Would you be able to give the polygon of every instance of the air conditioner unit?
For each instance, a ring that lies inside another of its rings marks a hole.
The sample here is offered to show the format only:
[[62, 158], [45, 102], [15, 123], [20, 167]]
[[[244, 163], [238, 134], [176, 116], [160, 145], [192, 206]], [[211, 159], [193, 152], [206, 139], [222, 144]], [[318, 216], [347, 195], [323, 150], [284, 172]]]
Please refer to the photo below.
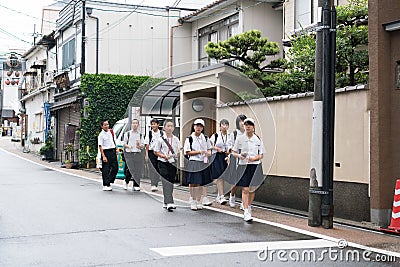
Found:
[[44, 80], [46, 84], [49, 84], [54, 82], [54, 72], [50, 71], [46, 71], [44, 74]]

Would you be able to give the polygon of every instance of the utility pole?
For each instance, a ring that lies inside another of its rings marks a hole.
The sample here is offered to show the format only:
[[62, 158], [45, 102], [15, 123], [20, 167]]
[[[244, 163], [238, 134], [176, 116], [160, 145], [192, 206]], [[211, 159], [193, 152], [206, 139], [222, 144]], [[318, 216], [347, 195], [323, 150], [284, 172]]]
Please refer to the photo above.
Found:
[[333, 228], [333, 183], [334, 123], [335, 101], [335, 66], [336, 44], [336, 11], [332, 0], [318, 0], [318, 11], [319, 19], [317, 27], [316, 40], [316, 54], [315, 67], [314, 90], [313, 112], [312, 135], [311, 167], [310, 174], [309, 205], [309, 209], [308, 226], [322, 226], [325, 228]]

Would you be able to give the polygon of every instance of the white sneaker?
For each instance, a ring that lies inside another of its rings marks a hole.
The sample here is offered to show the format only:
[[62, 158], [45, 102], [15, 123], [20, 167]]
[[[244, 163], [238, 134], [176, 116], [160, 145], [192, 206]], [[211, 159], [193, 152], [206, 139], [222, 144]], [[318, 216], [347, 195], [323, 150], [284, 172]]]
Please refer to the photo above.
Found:
[[133, 191], [140, 191], [140, 187], [136, 186], [134, 186], [133, 189]]
[[209, 206], [213, 203], [207, 198], [209, 197], [205, 196], [203, 197], [202, 197], [200, 201], [202, 205], [207, 206]]
[[253, 220], [252, 218], [251, 211], [247, 210], [249, 209], [244, 209], [244, 221], [249, 222]]
[[203, 209], [203, 205], [201, 201], [197, 202], [196, 201], [197, 209], [198, 210], [202, 210]]
[[[244, 210], [243, 202], [241, 202], [240, 207], [241, 210]], [[248, 205], [248, 209], [251, 213], [252, 206], [251, 208], [251, 205]]]
[[163, 208], [166, 209], [167, 209], [167, 204], [165, 203], [163, 203]]
[[172, 211], [173, 209], [177, 209], [176, 208], [175, 204], [171, 203], [168, 203], [166, 208], [167, 208], [168, 211]]
[[229, 199], [229, 203], [230, 207], [234, 208], [236, 204], [235, 203], [235, 196], [230, 195]]
[[103, 186], [103, 190], [102, 188], [103, 191], [107, 191], [107, 186]]
[[227, 201], [224, 196], [225, 195], [219, 195], [218, 197], [217, 195], [216, 202], [222, 205], [226, 204], [227, 202]]
[[154, 192], [158, 191], [158, 190], [157, 186], [151, 186], [151, 191]]
[[125, 180], [123, 183], [123, 189], [126, 190], [128, 189], [128, 185]]
[[111, 186], [103, 186], [103, 191], [112, 191], [112, 190]]
[[191, 210], [195, 210], [193, 211], [197, 210], [197, 204], [195, 200], [191, 199], [190, 202], [190, 204]]

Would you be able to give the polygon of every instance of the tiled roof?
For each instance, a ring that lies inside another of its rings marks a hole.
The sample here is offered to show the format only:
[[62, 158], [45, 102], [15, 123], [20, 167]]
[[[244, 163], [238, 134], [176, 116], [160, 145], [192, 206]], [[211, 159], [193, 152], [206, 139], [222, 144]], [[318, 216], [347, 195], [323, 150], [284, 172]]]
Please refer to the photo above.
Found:
[[[314, 92], [305, 92], [307, 93], [302, 93], [286, 95], [276, 96], [264, 98], [253, 99], [244, 101], [240, 101], [227, 103], [217, 105], [217, 107], [224, 107], [241, 105], [253, 103], [268, 102], [284, 100], [301, 98], [310, 97], [314, 96]], [[348, 86], [343, 88], [339, 88], [335, 90], [336, 93], [340, 93], [349, 91], [360, 90], [369, 90], [368, 85], [357, 85], [355, 86]]]
[[180, 18], [180, 21], [181, 23], [207, 10], [224, 2], [226, 2], [229, 0], [218, 0], [214, 2], [213, 2], [206, 6], [190, 14], [185, 16], [185, 17]]

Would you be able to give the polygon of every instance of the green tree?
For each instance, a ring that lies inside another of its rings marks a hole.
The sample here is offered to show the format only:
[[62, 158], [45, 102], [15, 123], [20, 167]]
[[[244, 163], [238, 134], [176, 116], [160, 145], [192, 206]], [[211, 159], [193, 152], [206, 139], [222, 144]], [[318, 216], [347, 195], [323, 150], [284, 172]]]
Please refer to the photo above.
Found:
[[255, 82], [259, 86], [263, 88], [270, 86], [272, 80], [269, 75], [268, 70], [274, 68], [281, 67], [283, 63], [281, 59], [273, 60], [266, 64], [267, 57], [274, 57], [279, 54], [280, 50], [279, 46], [277, 42], [271, 42], [266, 38], [261, 36], [261, 32], [257, 30], [251, 30], [231, 37], [225, 41], [218, 41], [218, 43], [210, 42], [205, 46], [205, 50], [209, 57], [219, 60], [237, 60], [244, 64], [238, 64], [237, 68]]
[[339, 88], [348, 85], [354, 85], [368, 82], [368, 76], [367, 72], [369, 68], [368, 43], [368, 28], [367, 24], [368, 12], [368, 4], [367, 0], [350, 0], [347, 5], [339, 6], [337, 8], [337, 58], [336, 62], [337, 80], [336, 84]]
[[[363, 84], [368, 82], [368, 70], [369, 66], [368, 55], [368, 28], [367, 24], [368, 10], [368, 5], [367, 0], [349, 0], [348, 4], [337, 7], [336, 69], [336, 87], [341, 87], [359, 84]], [[312, 91], [315, 66], [315, 33], [303, 31], [303, 33], [291, 38], [291, 47], [287, 53], [287, 73], [276, 76], [277, 80], [273, 87], [274, 91], [286, 92], [291, 93], [290, 88], [296, 92]]]

